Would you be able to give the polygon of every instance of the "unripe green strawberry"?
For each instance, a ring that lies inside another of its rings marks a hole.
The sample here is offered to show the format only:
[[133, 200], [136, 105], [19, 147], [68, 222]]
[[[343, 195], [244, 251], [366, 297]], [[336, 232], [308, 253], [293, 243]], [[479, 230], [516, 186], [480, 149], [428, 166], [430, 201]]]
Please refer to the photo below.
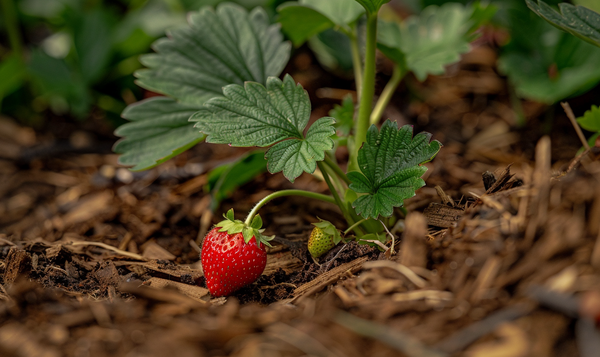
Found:
[[315, 227], [312, 231], [308, 241], [308, 250], [311, 255], [315, 258], [317, 258], [328, 252], [330, 250], [335, 246], [332, 235], [327, 235], [320, 227]]

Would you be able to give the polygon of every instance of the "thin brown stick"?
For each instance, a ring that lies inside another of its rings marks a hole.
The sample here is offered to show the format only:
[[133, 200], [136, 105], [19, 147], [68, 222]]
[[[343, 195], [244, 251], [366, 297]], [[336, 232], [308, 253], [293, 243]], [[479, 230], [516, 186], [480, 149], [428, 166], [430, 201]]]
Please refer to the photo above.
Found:
[[586, 150], [590, 149], [589, 145], [579, 125], [576, 120], [576, 118], [568, 102], [561, 102], [561, 105], [563, 108], [575, 130], [576, 131], [579, 138]]
[[110, 250], [118, 254], [129, 257], [134, 259], [146, 261], [147, 259], [142, 256], [141, 255], [125, 251], [109, 245], [99, 242], [71, 242], [70, 244], [74, 246], [88, 245], [100, 247], [105, 249]]

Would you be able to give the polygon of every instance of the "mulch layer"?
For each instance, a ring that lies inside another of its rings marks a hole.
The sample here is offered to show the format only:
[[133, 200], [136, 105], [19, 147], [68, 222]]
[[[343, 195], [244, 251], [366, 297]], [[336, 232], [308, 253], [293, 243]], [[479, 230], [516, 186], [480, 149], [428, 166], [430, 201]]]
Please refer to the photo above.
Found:
[[[518, 129], [506, 81], [496, 73], [494, 50], [482, 44], [464, 57], [446, 76], [429, 78], [423, 85], [408, 77], [407, 84], [416, 99], [403, 86], [385, 115], [401, 124], [416, 123], [416, 131], [427, 130], [445, 145], [425, 174], [427, 185], [405, 204], [410, 214], [390, 228], [396, 239], [394, 253], [355, 243], [338, 246], [316, 264], [306, 252], [306, 242], [317, 216], [344, 227], [344, 220], [334, 205], [293, 197], [275, 200], [260, 210], [269, 235], [276, 235], [265, 272], [257, 282], [227, 298], [212, 298], [205, 287], [199, 256], [203, 236], [229, 207], [242, 217], [261, 198], [277, 190], [294, 187], [327, 194], [327, 185], [316, 176], [302, 175], [293, 186], [280, 175], [263, 174], [234, 192], [213, 213], [210, 193], [205, 192], [210, 169], [237, 158], [247, 150], [204, 144], [156, 168], [145, 172], [131, 172], [117, 164], [117, 156], [109, 152], [112, 137], [98, 134], [79, 124], [63, 129], [32, 130], [0, 117], [0, 355], [5, 356], [345, 356], [482, 356], [597, 356], [600, 349], [600, 169], [597, 147], [577, 155], [580, 144], [566, 117], [557, 109], [553, 123], [539, 119], [547, 108], [535, 103], [522, 102], [528, 125]], [[299, 52], [292, 75], [306, 87], [315, 101], [313, 119], [323, 116], [348, 90], [338, 90], [308, 54]], [[582, 114], [589, 97], [572, 100], [575, 111]], [[385, 62], [381, 64], [380, 83], [385, 83]]]

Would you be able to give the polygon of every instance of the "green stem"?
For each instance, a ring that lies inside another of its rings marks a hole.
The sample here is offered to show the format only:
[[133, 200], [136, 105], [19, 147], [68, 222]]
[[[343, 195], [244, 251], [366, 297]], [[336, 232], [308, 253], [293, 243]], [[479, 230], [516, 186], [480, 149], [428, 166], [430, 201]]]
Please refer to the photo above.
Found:
[[[342, 201], [329, 176], [322, 162], [317, 162], [318, 166], [323, 175], [324, 178], [336, 202], [348, 224], [350, 226], [354, 224], [354, 220], [347, 210], [347, 207], [344, 201]], [[357, 232], [357, 235], [362, 236], [362, 232], [358, 229], [354, 231]]]
[[267, 196], [257, 203], [248, 215], [245, 221], [245, 225], [250, 225], [254, 217], [257, 213], [259, 209], [272, 200], [276, 198], [287, 196], [300, 196], [320, 200], [334, 204], [336, 204], [336, 201], [333, 197], [313, 192], [301, 190], [293, 189], [288, 190], [284, 190], [275, 192]]
[[351, 183], [347, 176], [339, 166], [330, 157], [326, 155], [325, 158], [324, 162], [333, 170], [338, 177], [342, 179], [345, 183], [349, 185]]
[[518, 128], [524, 128], [526, 124], [526, 120], [524, 110], [520, 99], [516, 93], [515, 87], [509, 83], [508, 87], [509, 99], [516, 116], [516, 124]]
[[3, 8], [4, 19], [5, 25], [9, 39], [9, 41], [12, 51], [21, 58], [23, 57], [22, 48], [22, 42], [18, 24], [18, 19], [13, 0], [1, 0], [2, 10]]
[[[356, 87], [357, 97], [361, 98], [362, 82], [362, 64], [358, 42], [358, 37], [355, 30], [354, 33], [350, 35], [351, 50], [352, 56]], [[359, 26], [355, 26], [356, 29]]]
[[370, 117], [372, 109], [374, 92], [375, 79], [377, 24], [377, 13], [367, 13], [366, 49], [365, 54], [365, 63], [359, 109], [358, 117], [355, 124], [354, 133], [355, 135], [353, 148], [350, 154], [349, 167], [349, 171], [359, 171], [357, 158], [359, 149], [365, 141], [370, 122]]
[[326, 170], [333, 185], [338, 193], [344, 193], [346, 188], [342, 182], [337, 176], [330, 167], [326, 165], [322, 165], [322, 168]]
[[344, 235], [348, 234], [350, 231], [356, 228], [361, 224], [366, 221], [368, 220], [364, 218], [362, 219], [351, 226], [346, 230], [344, 231]]
[[327, 172], [322, 162], [318, 162], [317, 164], [330, 190], [334, 198], [336, 203], [342, 211], [344, 214], [345, 217], [346, 215], [346, 209], [340, 197], [338, 192], [335, 188], [328, 173]]
[[377, 124], [382, 116], [383, 112], [389, 103], [399, 84], [406, 73], [401, 67], [398, 63], [394, 68], [392, 76], [382, 92], [371, 114], [370, 119], [370, 124]]

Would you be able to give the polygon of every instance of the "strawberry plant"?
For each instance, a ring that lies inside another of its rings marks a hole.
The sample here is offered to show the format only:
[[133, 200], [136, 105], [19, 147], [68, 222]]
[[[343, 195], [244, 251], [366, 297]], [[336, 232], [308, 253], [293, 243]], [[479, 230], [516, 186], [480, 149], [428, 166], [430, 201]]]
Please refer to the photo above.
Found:
[[[495, 12], [491, 7], [451, 4], [425, 9], [421, 16], [414, 16], [401, 23], [382, 23], [378, 13], [387, 0], [302, 0], [281, 5], [279, 21], [284, 32], [297, 46], [324, 31], [336, 31], [349, 40], [359, 101], [357, 114], [351, 99], [347, 99], [328, 116], [309, 123], [311, 104], [308, 94], [289, 74], [279, 77], [290, 55], [291, 45], [285, 41], [279, 25], [270, 25], [265, 10], [257, 8], [249, 12], [236, 5], [225, 3], [215, 9], [208, 7], [189, 15], [188, 25], [172, 30], [167, 37], [156, 42], [153, 47], [156, 52], [142, 57], [142, 61], [148, 68], [137, 72], [138, 85], [165, 95], [145, 100], [127, 108], [122, 115], [132, 121], [115, 131], [122, 138], [115, 146], [115, 151], [122, 154], [120, 161], [138, 171], [158, 165], [201, 141], [238, 147], [265, 147], [266, 168], [271, 173], [282, 173], [292, 184], [302, 173], [313, 174], [318, 170], [330, 189], [330, 195], [293, 189], [274, 192], [256, 204], [244, 221], [234, 219], [233, 210], [206, 236], [202, 250], [202, 260], [209, 289], [213, 295], [226, 295], [256, 279], [264, 268], [264, 246], [268, 246], [270, 238], [263, 235], [262, 222], [257, 212], [274, 198], [293, 195], [326, 201], [337, 205], [347, 224], [345, 233], [363, 243], [383, 247], [387, 240], [385, 224], [397, 219], [405, 200], [415, 195], [415, 191], [426, 184], [421, 178], [427, 169], [423, 164], [433, 159], [442, 146], [427, 133], [413, 134], [412, 126], [400, 126], [388, 120], [378, 127], [381, 115], [402, 78], [410, 72], [422, 81], [430, 74], [439, 74], [469, 49], [469, 42], [475, 38], [475, 30]], [[317, 258], [343, 240], [341, 234], [329, 221], [317, 222], [309, 244], [310, 253]], [[374, 103], [377, 47], [395, 63], [395, 72], [378, 101]], [[245, 167], [236, 164], [223, 169], [222, 173], [238, 172], [213, 181], [232, 188], [225, 180], [243, 175]], [[334, 149], [343, 145], [349, 146], [349, 160], [346, 171], [335, 160]], [[251, 256], [255, 264], [247, 265], [246, 255]], [[364, 49], [357, 40], [364, 37]]]

